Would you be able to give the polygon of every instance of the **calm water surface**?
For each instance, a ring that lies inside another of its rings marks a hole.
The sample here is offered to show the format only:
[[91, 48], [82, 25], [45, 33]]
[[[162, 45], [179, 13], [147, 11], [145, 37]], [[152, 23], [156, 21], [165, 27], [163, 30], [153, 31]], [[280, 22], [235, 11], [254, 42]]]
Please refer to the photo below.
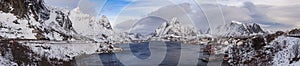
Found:
[[115, 53], [103, 54], [94, 54], [85, 56], [78, 58], [78, 57], [75, 59], [76, 63], [76, 65], [81, 66], [207, 66], [208, 63], [201, 60], [199, 59], [210, 56], [207, 53], [201, 52], [201, 49], [205, 47], [203, 45], [183, 44], [179, 43], [181, 42], [161, 42], [158, 41], [154, 42], [147, 42], [139, 43], [125, 44], [121, 44], [115, 45], [124, 49], [124, 51]]

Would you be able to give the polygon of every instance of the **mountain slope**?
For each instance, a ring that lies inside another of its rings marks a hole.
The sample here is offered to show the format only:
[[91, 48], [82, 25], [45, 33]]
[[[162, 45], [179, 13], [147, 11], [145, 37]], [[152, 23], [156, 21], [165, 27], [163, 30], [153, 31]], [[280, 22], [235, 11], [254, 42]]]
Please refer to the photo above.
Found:
[[114, 42], [118, 42], [129, 41], [129, 38], [124, 34], [126, 33], [116, 33], [111, 26], [111, 25], [107, 17], [106, 16], [102, 16], [100, 19], [94, 16], [89, 15], [81, 12], [79, 7], [75, 8], [76, 9], [71, 10], [70, 15], [70, 19], [73, 23], [74, 28], [78, 33], [79, 34], [86, 37], [98, 42], [109, 42], [107, 41]]
[[[1, 17], [0, 22], [1, 29], [0, 30], [0, 36], [3, 38], [9, 38], [30, 39], [38, 39], [57, 40], [68, 40], [75, 39], [71, 36], [77, 32], [73, 30], [73, 28], [72, 23], [68, 17], [68, 11], [66, 11], [45, 6], [43, 0], [1, 0], [0, 3], [1, 3], [0, 12]], [[76, 39], [80, 39], [81, 38], [74, 38]]]
[[[75, 56], [79, 56], [83, 54], [91, 54], [99, 52], [114, 51], [115, 48], [109, 43], [113, 43], [121, 42], [127, 40], [125, 34], [120, 33], [115, 33], [112, 29], [108, 20], [105, 16], [103, 18], [99, 19], [93, 16], [87, 15], [75, 10], [71, 11], [67, 10], [54, 8], [45, 6], [43, 0], [0, 0], [0, 65], [7, 66], [13, 66], [17, 65], [30, 66], [71, 66], [73, 62], [70, 61], [75, 60]], [[67, 40], [65, 41], [51, 41], [53, 40]], [[101, 43], [88, 42], [91, 41], [97, 41]], [[82, 41], [69, 41], [71, 40], [84, 40]], [[84, 27], [87, 27], [87, 31], [85, 31]]]
[[263, 30], [258, 24], [254, 23], [246, 23], [244, 24], [240, 22], [234, 21], [231, 22], [231, 23], [218, 27], [216, 35], [221, 36], [228, 37], [232, 36], [230, 37], [235, 37], [248, 36], [252, 35], [265, 33]]
[[179, 23], [181, 22], [178, 22], [177, 18], [173, 18], [172, 21], [163, 23], [159, 28], [155, 30], [154, 37], [165, 38], [185, 38], [199, 35], [199, 31], [196, 30], [195, 27], [186, 26], [181, 24]]
[[71, 11], [67, 10], [54, 8], [45, 6], [43, 0], [32, 0], [28, 1], [22, 0], [14, 1], [8, 0], [1, 0], [0, 3], [2, 3], [0, 6], [4, 6], [0, 8], [0, 38], [13, 39], [32, 39], [55, 40], [79, 40], [96, 41], [100, 42], [107, 41], [117, 41], [130, 40], [128, 39], [127, 39], [125, 34], [117, 33], [114, 32], [107, 18], [104, 16], [100, 19], [94, 16], [91, 16], [87, 14], [85, 14], [81, 12], [79, 7], [72, 10]]

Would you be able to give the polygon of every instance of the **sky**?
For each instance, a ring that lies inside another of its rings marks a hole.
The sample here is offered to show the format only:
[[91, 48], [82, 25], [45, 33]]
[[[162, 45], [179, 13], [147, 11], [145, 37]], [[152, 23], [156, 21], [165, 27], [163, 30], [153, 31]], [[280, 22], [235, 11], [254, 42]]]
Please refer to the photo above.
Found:
[[65, 8], [71, 10], [77, 7], [80, 7], [84, 13], [92, 15], [97, 17], [102, 15], [106, 15], [109, 19], [114, 29], [121, 32], [130, 32], [139, 31], [142, 33], [148, 31], [152, 31], [163, 22], [168, 21], [172, 18], [175, 17], [179, 18], [180, 22], [186, 25], [190, 25], [195, 26], [200, 30], [204, 31], [210, 28], [215, 28], [220, 25], [225, 24], [232, 21], [236, 21], [256, 23], [262, 25], [264, 29], [269, 30], [283, 30], [298, 27], [300, 27], [300, 19], [298, 19], [300, 16], [300, 0], [45, 0], [45, 3], [50, 6], [61, 8]]

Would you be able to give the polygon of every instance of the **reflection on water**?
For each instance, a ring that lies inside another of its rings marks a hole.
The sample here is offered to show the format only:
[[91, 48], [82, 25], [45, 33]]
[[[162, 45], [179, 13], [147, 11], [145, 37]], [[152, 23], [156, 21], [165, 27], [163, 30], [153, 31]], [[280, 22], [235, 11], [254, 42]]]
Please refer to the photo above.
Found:
[[180, 59], [181, 52], [180, 48], [181, 50], [181, 44], [177, 42], [165, 42], [167, 47], [167, 53], [164, 59], [160, 65], [161, 66], [176, 66], [178, 63]]
[[102, 62], [103, 66], [124, 66], [117, 58], [114, 53], [111, 53], [107, 54], [99, 54], [100, 58]]
[[[99, 59], [97, 60], [96, 60], [93, 58], [97, 58], [97, 56], [88, 56], [85, 58], [92, 57], [93, 59], [89, 59], [81, 60], [82, 61], [88, 60], [89, 61], [93, 60], [95, 61], [99, 61], [99, 63], [97, 64], [93, 64], [91, 65], [110, 66], [134, 66], [138, 65], [159, 66], [175, 66], [179, 65], [180, 66], [184, 65], [185, 66], [187, 65], [192, 66], [205, 66], [208, 64], [198, 59], [202, 58], [207, 57], [209, 56], [204, 54], [199, 50], [204, 47], [201, 45], [182, 44], [178, 42], [165, 42], [165, 44], [155, 43], [145, 42], [143, 43], [129, 44], [124, 44], [116, 45], [125, 49], [123, 50], [125, 51], [117, 53], [101, 54], [97, 54]], [[155, 58], [162, 59], [161, 61], [152, 61], [148, 59], [157, 59]], [[163, 56], [159, 55], [159, 52], [163, 52], [161, 51], [166, 51], [166, 52]], [[140, 59], [144, 61], [138, 61], [135, 59]], [[121, 61], [121, 60], [125, 60], [126, 61]], [[145, 64], [145, 62], [147, 63], [149, 64]], [[87, 64], [85, 65], [89, 65], [91, 64]], [[151, 46], [149, 45], [152, 44]]]
[[149, 42], [142, 42], [144, 43], [134, 44], [129, 44], [131, 51], [132, 53], [133, 51], [133, 55], [140, 59], [148, 59], [146, 58], [150, 57], [151, 53], [149, 47]]

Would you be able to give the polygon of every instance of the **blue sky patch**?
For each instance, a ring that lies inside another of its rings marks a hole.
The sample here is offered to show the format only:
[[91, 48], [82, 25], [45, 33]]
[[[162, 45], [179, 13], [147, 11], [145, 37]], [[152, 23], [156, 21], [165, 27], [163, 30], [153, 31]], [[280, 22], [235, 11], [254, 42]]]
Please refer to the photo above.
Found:
[[125, 7], [131, 3], [131, 1], [123, 0], [107, 0], [107, 1], [104, 6], [100, 12], [100, 15], [105, 15], [109, 17], [113, 17], [119, 14], [120, 11]]

